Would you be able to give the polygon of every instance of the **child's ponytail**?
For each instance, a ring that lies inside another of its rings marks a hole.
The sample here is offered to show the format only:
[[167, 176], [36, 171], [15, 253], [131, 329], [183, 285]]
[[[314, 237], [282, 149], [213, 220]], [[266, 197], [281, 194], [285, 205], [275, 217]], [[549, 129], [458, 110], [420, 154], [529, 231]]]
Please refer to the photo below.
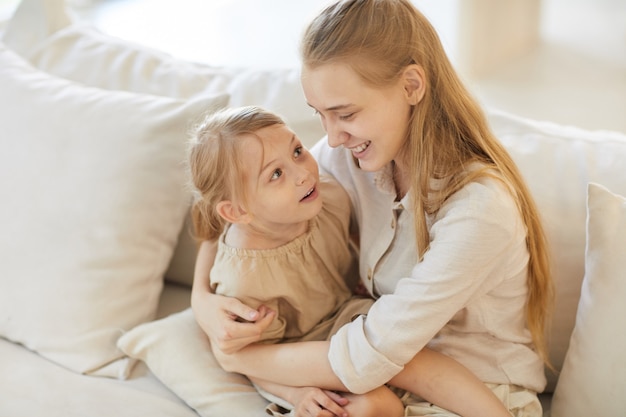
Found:
[[213, 206], [200, 197], [193, 204], [191, 210], [191, 216], [194, 229], [194, 237], [199, 240], [213, 240], [217, 239], [224, 229], [226, 221], [220, 216], [219, 216]]

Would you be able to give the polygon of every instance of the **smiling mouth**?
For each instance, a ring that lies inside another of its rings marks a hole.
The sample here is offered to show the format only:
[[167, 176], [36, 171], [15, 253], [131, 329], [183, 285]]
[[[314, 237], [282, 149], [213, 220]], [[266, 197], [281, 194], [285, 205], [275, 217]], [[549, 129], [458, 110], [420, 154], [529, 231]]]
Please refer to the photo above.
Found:
[[370, 146], [371, 142], [372, 141], [367, 141], [355, 147], [347, 148], [352, 152], [356, 154], [364, 151]]

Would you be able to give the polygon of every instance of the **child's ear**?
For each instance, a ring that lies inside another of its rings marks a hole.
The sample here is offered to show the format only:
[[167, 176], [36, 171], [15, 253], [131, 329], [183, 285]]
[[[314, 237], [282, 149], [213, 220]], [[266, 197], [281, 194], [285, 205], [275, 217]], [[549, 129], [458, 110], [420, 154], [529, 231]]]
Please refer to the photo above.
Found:
[[219, 202], [216, 207], [217, 213], [224, 219], [230, 223], [248, 223], [250, 220], [250, 215], [240, 206], [236, 204], [229, 200], [225, 200]]
[[424, 71], [422, 67], [416, 64], [411, 64], [404, 69], [403, 76], [403, 85], [407, 100], [410, 105], [415, 105], [419, 103], [424, 96], [426, 87]]

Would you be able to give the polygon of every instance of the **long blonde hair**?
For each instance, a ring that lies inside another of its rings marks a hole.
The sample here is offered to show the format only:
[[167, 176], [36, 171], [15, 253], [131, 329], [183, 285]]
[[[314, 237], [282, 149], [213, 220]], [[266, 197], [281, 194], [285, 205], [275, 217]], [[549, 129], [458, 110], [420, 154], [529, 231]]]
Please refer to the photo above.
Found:
[[277, 115], [259, 107], [249, 106], [222, 110], [207, 116], [195, 130], [190, 141], [189, 154], [189, 170], [194, 193], [194, 201], [192, 207], [192, 217], [196, 238], [203, 240], [216, 240], [224, 229], [226, 222], [216, 211], [216, 206], [220, 201], [229, 200], [237, 202], [245, 206], [244, 172], [241, 157], [242, 137], [253, 134], [263, 128], [279, 124], [284, 125], [284, 121]]
[[[502, 179], [511, 191], [527, 228], [527, 245], [530, 257], [528, 267], [528, 284], [529, 292], [526, 307], [526, 319], [535, 347], [545, 363], [549, 365], [545, 336], [545, 332], [552, 303], [553, 291], [546, 239], [534, 201], [515, 163], [490, 130], [482, 110], [463, 85], [452, 66], [432, 25], [408, 0], [343, 0], [329, 6], [312, 21], [306, 30], [301, 45], [302, 64], [309, 70], [334, 61], [348, 64], [368, 85], [385, 86], [394, 83], [408, 65], [417, 64], [424, 70], [426, 91], [420, 103], [414, 107], [407, 131], [407, 138], [401, 151], [409, 168], [411, 196], [414, 208], [415, 232], [419, 259], [422, 259], [429, 247], [430, 238], [426, 221], [427, 215], [436, 213], [451, 195], [479, 177], [494, 176]], [[439, 190], [431, 190], [430, 183], [433, 178], [446, 179], [446, 186]], [[467, 170], [468, 165], [478, 161], [484, 168], [477, 170]]]

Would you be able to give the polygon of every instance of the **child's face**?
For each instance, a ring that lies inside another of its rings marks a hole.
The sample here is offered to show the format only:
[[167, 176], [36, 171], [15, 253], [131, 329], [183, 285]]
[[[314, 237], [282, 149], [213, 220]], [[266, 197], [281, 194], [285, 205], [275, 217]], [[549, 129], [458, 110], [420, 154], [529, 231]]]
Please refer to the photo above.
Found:
[[322, 200], [318, 190], [319, 175], [317, 162], [291, 130], [282, 124], [257, 130], [256, 137], [251, 136], [244, 142], [243, 159], [247, 191], [247, 211], [251, 214], [254, 221], [275, 231], [309, 220], [318, 214], [322, 206]]
[[313, 68], [303, 68], [302, 83], [307, 102], [319, 113], [322, 123], [328, 135], [329, 146], [336, 147], [341, 145], [351, 151], [353, 156], [358, 160], [361, 168], [367, 171], [377, 171], [396, 158], [406, 138], [411, 110], [411, 105], [407, 98], [402, 79], [390, 86], [379, 88], [366, 84], [358, 74], [348, 65], [341, 63], [329, 63]]

